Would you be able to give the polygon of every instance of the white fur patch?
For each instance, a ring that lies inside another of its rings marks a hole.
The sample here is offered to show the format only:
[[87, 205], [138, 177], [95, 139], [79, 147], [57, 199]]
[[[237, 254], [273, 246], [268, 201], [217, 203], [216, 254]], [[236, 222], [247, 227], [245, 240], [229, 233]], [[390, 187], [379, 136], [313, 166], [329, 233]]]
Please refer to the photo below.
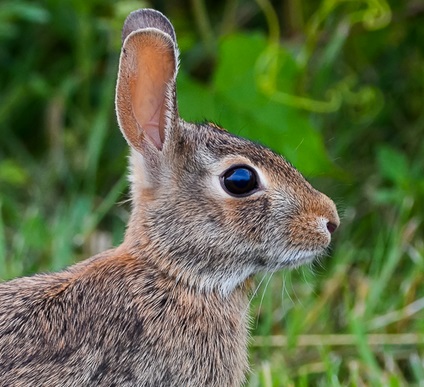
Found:
[[141, 188], [151, 188], [151, 183], [148, 178], [148, 174], [146, 172], [146, 165], [145, 160], [142, 154], [131, 148], [130, 163], [130, 169], [129, 180], [134, 188], [138, 190]]

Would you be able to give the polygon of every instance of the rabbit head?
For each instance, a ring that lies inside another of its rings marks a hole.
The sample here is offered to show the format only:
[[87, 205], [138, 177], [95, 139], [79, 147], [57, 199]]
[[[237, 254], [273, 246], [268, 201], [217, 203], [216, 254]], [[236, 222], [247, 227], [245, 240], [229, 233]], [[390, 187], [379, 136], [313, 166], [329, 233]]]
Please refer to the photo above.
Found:
[[331, 240], [331, 233], [340, 225], [335, 205], [328, 197], [314, 189], [289, 162], [265, 147], [233, 135], [213, 124], [194, 124], [183, 121], [178, 114], [176, 98], [176, 78], [178, 67], [178, 50], [173, 27], [165, 16], [154, 10], [141, 10], [132, 13], [125, 22], [116, 94], [116, 107], [119, 125], [131, 149], [131, 175], [133, 209], [126, 236], [125, 243], [132, 251], [175, 278], [203, 291], [217, 290], [226, 295], [241, 284], [249, 277], [258, 272], [298, 266], [324, 254]]

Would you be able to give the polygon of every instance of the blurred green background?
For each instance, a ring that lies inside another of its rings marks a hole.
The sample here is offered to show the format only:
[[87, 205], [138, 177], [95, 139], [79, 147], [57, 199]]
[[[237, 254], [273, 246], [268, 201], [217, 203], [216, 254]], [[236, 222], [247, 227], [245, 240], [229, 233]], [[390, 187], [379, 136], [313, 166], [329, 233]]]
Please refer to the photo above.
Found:
[[56, 270], [121, 242], [129, 211], [126, 169], [128, 150], [115, 121], [114, 94], [122, 24], [129, 11], [149, 6], [164, 12], [174, 23], [182, 56], [178, 88], [180, 113], [185, 120], [213, 120], [236, 134], [264, 143], [287, 157], [316, 186], [335, 200], [342, 216], [342, 225], [336, 234], [330, 255], [311, 267], [257, 278], [258, 290], [252, 298], [251, 386], [424, 385], [424, 226], [424, 0], [398, 0], [232, 0], [224, 1], [0, 0], [0, 278], [7, 279], [40, 271]]

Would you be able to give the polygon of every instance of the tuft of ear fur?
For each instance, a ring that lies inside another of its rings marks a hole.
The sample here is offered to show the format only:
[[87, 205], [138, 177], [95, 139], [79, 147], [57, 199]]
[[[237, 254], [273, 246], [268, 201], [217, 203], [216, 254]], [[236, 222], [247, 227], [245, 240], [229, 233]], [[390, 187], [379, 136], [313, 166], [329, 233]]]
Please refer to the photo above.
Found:
[[158, 11], [146, 9], [131, 13], [125, 22], [122, 36], [124, 40], [120, 58], [116, 95], [116, 108], [119, 125], [124, 136], [131, 147], [137, 151], [142, 152], [144, 140], [148, 140], [158, 151], [162, 149], [166, 136], [165, 131], [168, 120], [174, 121], [178, 115], [176, 108], [175, 95], [175, 82], [177, 71], [178, 53], [175, 41], [175, 32], [168, 19]]

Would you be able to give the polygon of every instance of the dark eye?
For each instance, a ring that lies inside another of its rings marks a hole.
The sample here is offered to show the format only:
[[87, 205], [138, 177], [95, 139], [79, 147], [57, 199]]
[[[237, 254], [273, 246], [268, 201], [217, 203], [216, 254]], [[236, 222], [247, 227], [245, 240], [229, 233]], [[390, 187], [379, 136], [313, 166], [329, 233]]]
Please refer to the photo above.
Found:
[[247, 166], [236, 166], [230, 168], [222, 175], [221, 179], [221, 183], [226, 192], [233, 196], [247, 196], [255, 192], [258, 187], [258, 181], [257, 176], [254, 170]]

